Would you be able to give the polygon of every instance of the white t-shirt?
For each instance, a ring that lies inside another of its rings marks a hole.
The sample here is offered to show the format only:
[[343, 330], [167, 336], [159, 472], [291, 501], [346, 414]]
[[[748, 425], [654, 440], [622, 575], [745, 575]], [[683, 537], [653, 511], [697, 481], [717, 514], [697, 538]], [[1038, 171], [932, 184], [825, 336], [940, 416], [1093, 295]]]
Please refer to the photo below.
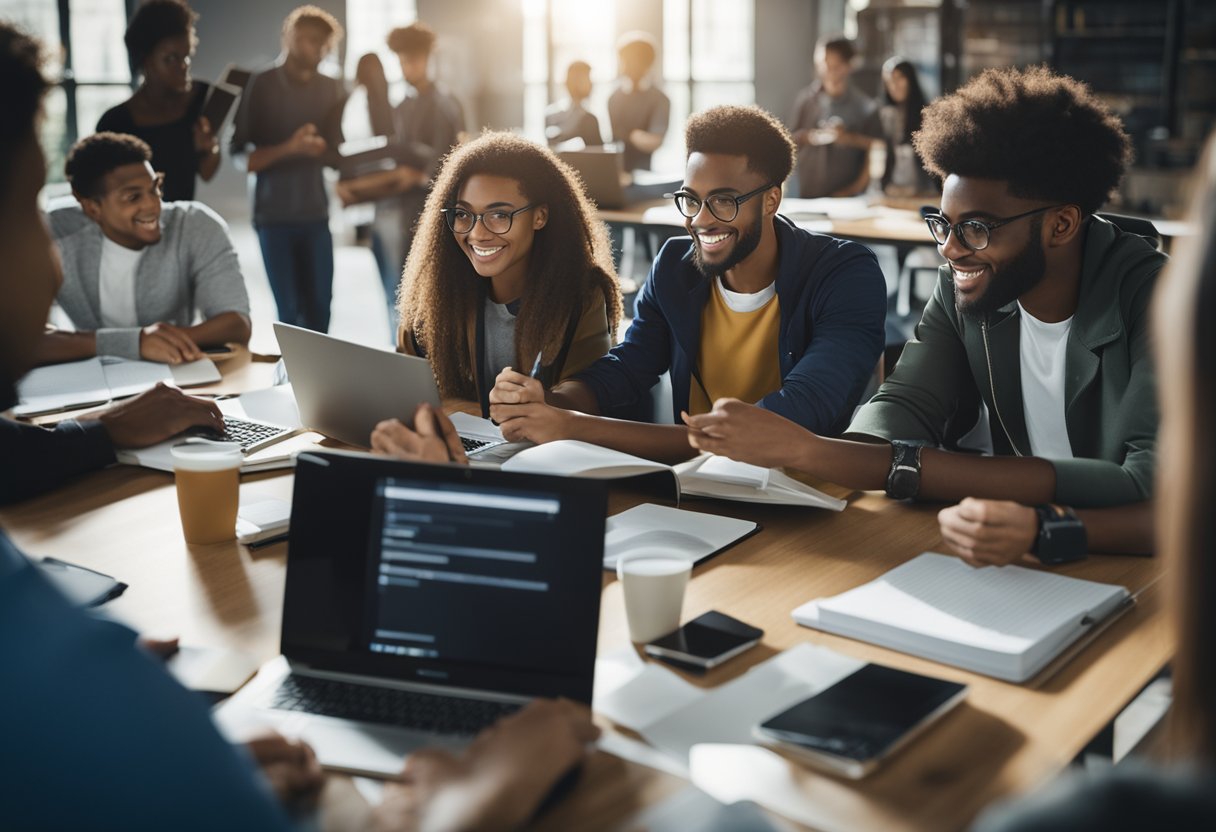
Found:
[[737, 293], [726, 288], [720, 276], [715, 281], [715, 285], [728, 308], [737, 313], [747, 313], [756, 311], [766, 305], [776, 295], [775, 281], [757, 293]]
[[99, 292], [101, 325], [106, 328], [120, 328], [140, 326], [136, 311], [135, 274], [144, 249], [132, 250], [118, 244], [103, 235], [99, 274]]
[[1074, 456], [1068, 435], [1065, 417], [1065, 372], [1066, 346], [1072, 318], [1056, 323], [1042, 322], [1026, 312], [1018, 302], [1021, 315], [1020, 338], [1020, 356], [1021, 382], [1025, 421], [1033, 456], [1049, 459], [1066, 459]]

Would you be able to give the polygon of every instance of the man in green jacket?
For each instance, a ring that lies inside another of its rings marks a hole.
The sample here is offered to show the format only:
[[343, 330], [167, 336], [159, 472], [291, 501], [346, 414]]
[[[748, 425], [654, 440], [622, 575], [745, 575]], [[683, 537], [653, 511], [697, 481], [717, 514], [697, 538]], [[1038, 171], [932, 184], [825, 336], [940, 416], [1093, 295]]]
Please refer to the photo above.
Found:
[[687, 418], [692, 446], [760, 465], [791, 467], [856, 489], [885, 489], [891, 497], [960, 502], [939, 516], [944, 541], [972, 563], [1007, 563], [1030, 556], [1053, 564], [1094, 552], [1148, 552], [1152, 546], [1151, 503], [1157, 420], [1147, 312], [1155, 278], [1167, 259], [1144, 238], [1124, 232], [1095, 214], [1117, 185], [1130, 158], [1130, 143], [1119, 121], [1079, 82], [1036, 69], [990, 70], [928, 108], [914, 143], [929, 172], [943, 179], [941, 210], [925, 217], [944, 259], [938, 286], [898, 364], [871, 402], [860, 408], [843, 440], [826, 439], [742, 402], [720, 399], [709, 414]]

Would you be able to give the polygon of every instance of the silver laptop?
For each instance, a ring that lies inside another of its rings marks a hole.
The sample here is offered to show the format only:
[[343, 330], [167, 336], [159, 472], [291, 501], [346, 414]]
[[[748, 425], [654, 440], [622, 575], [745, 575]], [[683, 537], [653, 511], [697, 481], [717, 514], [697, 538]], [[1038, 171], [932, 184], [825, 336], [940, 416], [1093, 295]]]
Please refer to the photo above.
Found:
[[600, 209], [614, 209], [623, 208], [627, 203], [621, 180], [623, 169], [623, 152], [606, 149], [586, 149], [588, 150], [559, 152], [559, 157], [577, 171], [583, 180], [588, 194]]
[[[274, 323], [274, 329], [295, 397], [301, 423], [307, 428], [357, 447], [368, 448], [372, 431], [380, 421], [394, 417], [413, 428], [413, 414], [419, 404], [425, 402], [440, 408], [440, 398], [429, 360], [345, 341], [322, 333], [282, 323]], [[461, 435], [466, 454], [476, 454], [505, 443]]]
[[607, 486], [601, 481], [504, 472], [492, 469], [402, 462], [357, 453], [307, 452], [297, 458], [281, 638], [282, 656], [265, 665], [254, 679], [216, 711], [217, 720], [231, 735], [249, 723], [267, 725], [311, 743], [324, 767], [371, 776], [396, 777], [408, 752], [423, 746], [460, 748], [482, 729], [535, 697], [564, 697], [590, 704], [597, 642]]

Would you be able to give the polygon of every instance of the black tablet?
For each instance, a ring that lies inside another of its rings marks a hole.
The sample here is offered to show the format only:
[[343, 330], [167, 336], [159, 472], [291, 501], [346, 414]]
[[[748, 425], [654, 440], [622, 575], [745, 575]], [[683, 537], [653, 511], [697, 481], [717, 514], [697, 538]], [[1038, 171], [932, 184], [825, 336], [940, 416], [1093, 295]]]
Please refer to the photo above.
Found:
[[872, 771], [882, 759], [888, 757], [964, 699], [967, 689], [965, 685], [872, 664], [868, 664], [830, 687], [763, 722], [754, 731], [761, 741], [780, 745], [811, 764], [851, 778], [860, 778]]

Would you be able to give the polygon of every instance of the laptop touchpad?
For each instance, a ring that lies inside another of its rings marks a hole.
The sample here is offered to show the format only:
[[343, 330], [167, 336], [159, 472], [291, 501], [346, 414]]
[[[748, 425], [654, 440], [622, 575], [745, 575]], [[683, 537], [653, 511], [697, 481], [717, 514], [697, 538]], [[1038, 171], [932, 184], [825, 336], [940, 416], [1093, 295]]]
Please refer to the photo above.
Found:
[[428, 733], [354, 723], [321, 717], [305, 717], [298, 727], [298, 735], [313, 747], [321, 764], [325, 768], [372, 776], [395, 777], [400, 774], [406, 755], [420, 747], [441, 747], [455, 750], [464, 746], [467, 742]]

